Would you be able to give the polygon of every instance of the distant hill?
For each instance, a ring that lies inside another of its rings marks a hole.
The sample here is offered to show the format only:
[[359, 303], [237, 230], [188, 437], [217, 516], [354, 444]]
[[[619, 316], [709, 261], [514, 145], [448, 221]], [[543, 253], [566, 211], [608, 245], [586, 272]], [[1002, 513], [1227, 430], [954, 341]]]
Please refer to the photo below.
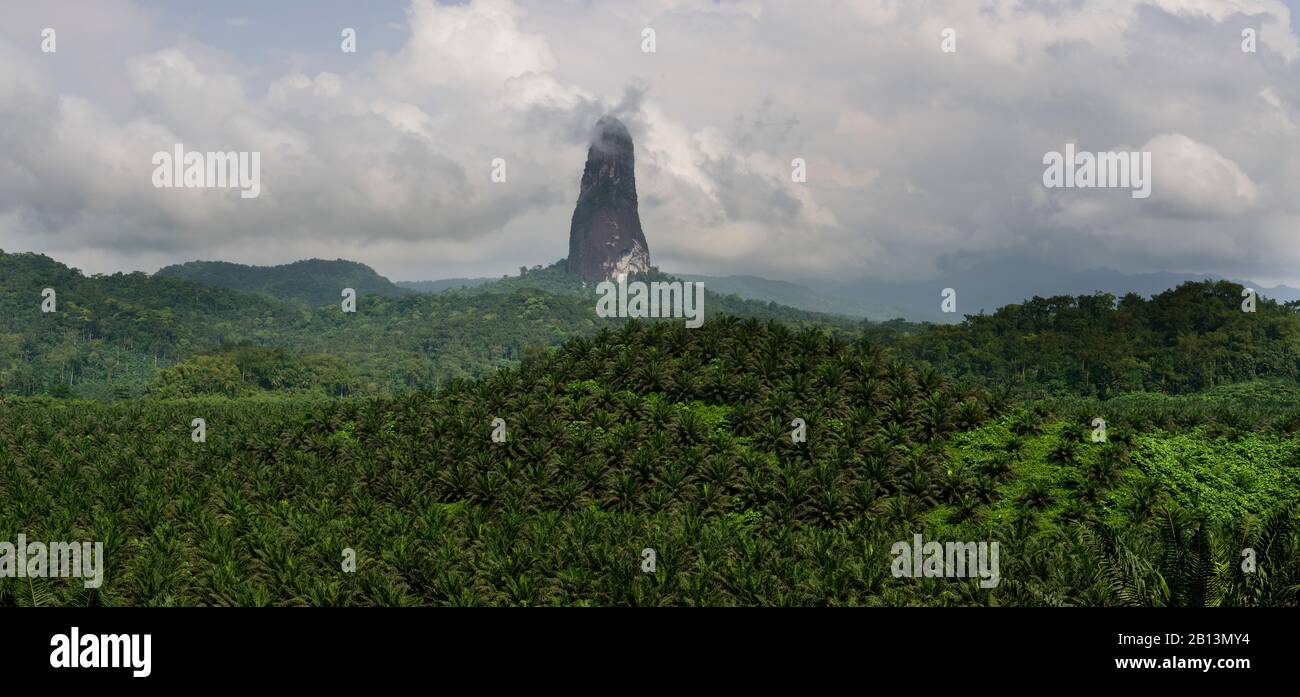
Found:
[[[1129, 274], [1106, 268], [1078, 270], [1047, 266], [1023, 260], [1009, 260], [977, 264], [968, 268], [951, 270], [932, 280], [903, 282], [868, 279], [843, 281], [820, 279], [806, 280], [801, 283], [820, 296], [839, 301], [869, 303], [898, 310], [908, 320], [947, 323], [961, 322], [965, 315], [989, 314], [1004, 306], [1019, 303], [1034, 296], [1089, 295], [1098, 292], [1109, 293], [1118, 297], [1131, 293], [1147, 298], [1175, 288], [1185, 283], [1225, 280], [1256, 289], [1260, 295], [1283, 303], [1300, 299], [1300, 290], [1286, 286], [1267, 287], [1254, 282], [1206, 274], [1153, 273]], [[952, 288], [957, 292], [957, 312], [941, 313], [942, 290]], [[784, 302], [793, 306], [808, 308], [788, 297]]]
[[686, 274], [673, 274], [683, 280], [704, 282], [706, 289], [725, 295], [736, 295], [741, 298], [775, 303], [804, 310], [880, 321], [911, 316], [917, 314], [902, 307], [873, 302], [868, 298], [857, 298], [818, 292], [806, 286], [786, 281], [771, 280], [754, 276], [732, 276], [720, 277]]
[[[741, 299], [775, 304], [811, 312], [877, 321], [908, 317], [918, 314], [906, 308], [819, 292], [800, 284], [751, 276], [731, 276], [721, 277], [691, 274], [669, 274], [684, 281], [703, 282], [707, 291], [722, 296], [734, 295]], [[455, 288], [479, 288], [487, 284], [505, 285], [513, 287], [537, 287], [543, 277], [537, 275], [541, 270], [553, 276], [554, 272], [563, 268], [553, 265], [544, 269], [526, 269], [524, 274], [497, 279], [488, 277], [447, 279], [431, 281], [397, 281], [397, 286], [420, 293], [438, 293]]]
[[427, 281], [397, 281], [393, 283], [397, 286], [418, 293], [434, 294], [448, 290], [462, 288], [472, 288], [496, 280], [489, 277], [481, 277], [479, 278], [457, 278]]
[[[195, 352], [241, 341], [261, 341], [272, 335], [292, 334], [308, 318], [306, 308], [183, 278], [136, 273], [87, 276], [49, 257], [37, 254], [7, 254], [0, 250], [0, 394], [68, 394], [85, 397], [138, 396], [158, 371]], [[55, 312], [43, 313], [40, 307], [44, 288], [54, 290]]]
[[1300, 305], [1260, 297], [1253, 312], [1242, 311], [1242, 285], [1222, 280], [1184, 283], [1146, 299], [1134, 292], [1121, 297], [1106, 293], [1037, 297], [998, 308], [990, 313], [970, 316], [959, 324], [876, 333], [879, 340], [955, 375], [979, 375], [1000, 384], [1043, 394], [1071, 393], [1105, 399], [1127, 392], [1191, 393], [1258, 378], [1277, 379], [1293, 384], [1300, 378]]
[[[43, 255], [0, 253], [0, 394], [110, 398], [142, 395], [245, 394], [250, 390], [353, 394], [389, 394], [492, 374], [569, 339], [620, 330], [626, 320], [596, 316], [596, 288], [564, 270], [563, 262], [477, 285], [427, 295], [403, 289], [395, 296], [367, 292], [363, 274], [347, 278], [337, 272], [369, 268], [348, 262], [302, 262], [269, 283], [250, 293], [164, 273], [87, 276]], [[989, 318], [964, 321], [955, 327], [933, 327], [898, 321], [876, 324], [718, 292], [706, 277], [705, 317], [708, 322], [726, 316], [814, 328], [847, 340], [865, 334], [956, 375], [985, 376], [1049, 391], [1101, 395], [1135, 389], [1185, 392], [1260, 377], [1294, 379], [1300, 372], [1297, 311], [1263, 300], [1256, 315], [1240, 312], [1240, 286], [1225, 282], [1185, 284], [1150, 301], [1130, 297], [1054, 296], [1009, 304]], [[821, 301], [796, 285], [751, 281], [721, 290], [780, 291], [786, 298]], [[192, 264], [172, 268], [211, 272], [228, 282], [257, 269], [231, 264]], [[300, 287], [329, 289], [319, 306], [306, 307], [310, 294], [275, 293], [297, 275]], [[361, 290], [356, 313], [343, 313], [333, 294], [342, 282]], [[40, 312], [44, 288], [57, 292], [57, 311]], [[644, 280], [668, 279], [653, 267]], [[309, 277], [311, 267], [327, 270], [320, 278]]]
[[[1231, 279], [1220, 276], [1168, 273], [1128, 274], [1105, 268], [1077, 271], [1016, 262], [982, 264], [966, 270], [955, 271], [931, 281], [897, 282], [869, 279], [838, 281], [821, 279], [798, 282], [773, 280], [754, 276], [716, 276], [672, 274], [684, 280], [702, 281], [710, 291], [815, 312], [879, 321], [901, 318], [912, 322], [957, 323], [967, 315], [990, 314], [1000, 307], [1021, 303], [1035, 296], [1085, 296], [1101, 292], [1120, 297], [1133, 292], [1147, 299], [1185, 284], [1224, 280], [1257, 290], [1260, 296], [1282, 303], [1300, 300], [1300, 289], [1284, 286], [1267, 286], [1246, 280]], [[957, 312], [944, 314], [940, 309], [944, 287], [957, 290]]]
[[[130, 397], [149, 393], [176, 396], [196, 394], [240, 395], [256, 389], [330, 394], [383, 394], [437, 386], [451, 379], [486, 376], [565, 340], [620, 328], [626, 320], [595, 315], [596, 289], [564, 271], [561, 263], [466, 288], [423, 294], [400, 288], [396, 294], [379, 292], [387, 282], [361, 263], [310, 261], [268, 268], [209, 262], [183, 264], [153, 275], [138, 273], [89, 276], [40, 254], [0, 253], [0, 396], [45, 394], [97, 398]], [[856, 328], [854, 320], [711, 294], [706, 298], [706, 320], [725, 315], [776, 321], [793, 327], [816, 326], [848, 334]], [[336, 295], [343, 286], [358, 288], [357, 313], [342, 313]], [[57, 291], [57, 311], [43, 314], [40, 307], [45, 287]]]
[[[896, 282], [871, 279], [841, 281], [820, 279], [797, 282], [768, 279], [750, 275], [714, 276], [691, 274], [670, 274], [685, 281], [701, 281], [712, 294], [769, 303], [799, 310], [879, 322], [901, 318], [911, 322], [958, 323], [967, 315], [988, 314], [1001, 307], [1020, 303], [1035, 296], [1089, 295], [1100, 291], [1120, 297], [1133, 292], [1147, 299], [1185, 283], [1225, 280], [1256, 289], [1261, 296], [1283, 303], [1300, 299], [1300, 289], [1283, 286], [1269, 287], [1256, 283], [1217, 276], [1169, 273], [1128, 274], [1105, 268], [1078, 271], [1020, 263], [988, 263], [949, 273], [931, 281]], [[529, 287], [564, 293], [573, 290], [567, 280], [556, 285], [555, 265], [543, 269], [533, 268], [518, 276], [499, 278], [468, 278], [396, 283], [400, 287], [422, 293], [436, 293], [455, 288], [482, 288], [489, 283], [493, 289]], [[941, 313], [942, 289], [950, 287], [957, 291], [957, 313]]]
[[252, 266], [220, 261], [196, 261], [161, 268], [155, 275], [160, 277], [185, 278], [224, 288], [262, 294], [279, 300], [315, 307], [340, 302], [343, 288], [353, 288], [359, 296], [376, 295], [394, 298], [414, 292], [396, 285], [364, 264], [339, 259], [335, 260], [310, 259], [277, 266]]

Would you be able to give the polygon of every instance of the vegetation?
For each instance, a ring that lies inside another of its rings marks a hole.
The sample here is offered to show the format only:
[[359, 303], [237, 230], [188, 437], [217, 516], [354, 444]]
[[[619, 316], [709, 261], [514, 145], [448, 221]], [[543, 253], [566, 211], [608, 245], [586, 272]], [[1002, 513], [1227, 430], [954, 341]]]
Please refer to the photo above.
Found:
[[[1239, 285], [1192, 283], [1156, 296], [1037, 298], [950, 326], [862, 322], [709, 293], [704, 327], [689, 331], [680, 320], [630, 321], [596, 318], [593, 291], [555, 265], [486, 283], [428, 294], [367, 292], [348, 262], [302, 262], [271, 273], [232, 264], [182, 265], [167, 273], [85, 277], [45, 256], [0, 254], [0, 540], [99, 540], [105, 544], [105, 585], [89, 591], [76, 579], [0, 578], [0, 606], [52, 604], [871, 605], [1296, 605], [1300, 588], [1300, 321], [1296, 306], [1260, 301], [1256, 313], [1241, 312]], [[983, 589], [978, 579], [894, 577], [892, 547], [918, 534], [929, 540], [998, 542], [1001, 582]], [[342, 313], [335, 296], [344, 281], [361, 291], [357, 313]], [[57, 312], [40, 311], [43, 288], [56, 289]], [[192, 440], [194, 418], [206, 421], [206, 442]], [[647, 547], [658, 555], [653, 573], [641, 567]], [[357, 554], [356, 573], [343, 570], [345, 549]], [[505, 442], [494, 442], [495, 418], [504, 420]], [[640, 280], [672, 280], [655, 269]]]
[[[595, 316], [596, 292], [553, 266], [475, 288], [450, 290], [434, 295], [359, 295], [356, 313], [342, 313], [336, 279], [330, 300], [316, 308], [165, 275], [123, 274], [87, 277], [42, 255], [0, 253], [0, 394], [67, 396], [106, 399], [142, 396], [163, 381], [173, 385], [195, 375], [204, 377], [167, 394], [230, 394], [221, 381], [208, 381], [205, 368], [225, 370], [224, 362], [196, 354], [219, 354], [244, 345], [280, 348], [296, 354], [333, 357], [331, 372], [347, 371], [345, 393], [377, 395], [436, 388], [450, 380], [487, 376], [574, 336], [590, 336], [602, 327], [617, 327], [623, 320]], [[797, 326], [826, 324], [848, 334], [853, 322], [756, 302], [708, 295], [705, 314], [777, 319]], [[44, 287], [56, 290], [57, 312], [43, 313], [40, 306]], [[186, 368], [161, 377], [159, 372], [189, 358]], [[273, 286], [297, 283], [297, 272]]]
[[[674, 323], [627, 322], [477, 381], [455, 380], [441, 390], [365, 399], [315, 397], [97, 402], [12, 397], [0, 405], [0, 539], [102, 540], [107, 567], [102, 588], [86, 591], [77, 579], [0, 579], [0, 604], [147, 604], [752, 605], [1296, 605], [1300, 582], [1297, 492], [1300, 444], [1289, 414], [1235, 424], [1234, 411], [1199, 410], [1196, 398], [1142, 398], [1111, 413], [1110, 402], [1072, 398], [1017, 404], [1008, 391], [954, 379], [870, 341], [844, 341], [834, 331], [717, 317], [695, 331]], [[918, 532], [928, 539], [999, 541], [1001, 583], [985, 590], [974, 579], [893, 577], [890, 546]], [[1260, 385], [1205, 396], [1250, 412]], [[1109, 417], [1106, 443], [1091, 442], [1091, 419], [1099, 408]], [[191, 441], [192, 417], [207, 419], [207, 442]], [[641, 571], [644, 548], [658, 553], [655, 573]], [[807, 421], [806, 442], [790, 437], [794, 418]], [[356, 573], [342, 571], [344, 549], [357, 552]], [[495, 418], [505, 420], [506, 442], [492, 441]], [[1241, 553], [1253, 549], [1257, 570], [1243, 571]]]
[[[104, 399], [141, 394], [159, 369], [194, 353], [238, 341], [265, 342], [304, 323], [307, 311], [254, 295], [238, 293], [182, 279], [149, 276], [139, 273], [87, 277], [43, 255], [0, 253], [0, 394], [30, 395], [52, 393]], [[53, 289], [56, 312], [42, 313], [43, 289]]]
[[168, 399], [216, 395], [230, 397], [247, 396], [266, 391], [289, 393], [313, 393], [323, 396], [347, 396], [355, 390], [357, 379], [345, 363], [331, 356], [294, 354], [282, 349], [241, 345], [216, 353], [197, 354], [171, 367], [160, 371], [148, 394], [152, 397]]
[[1022, 304], [1006, 306], [989, 315], [970, 316], [960, 325], [926, 327], [920, 331], [900, 323], [907, 331], [877, 330], [875, 335], [904, 349], [910, 355], [943, 367], [950, 374], [983, 376], [996, 384], [1012, 384], [1032, 394], [1078, 394], [1103, 398], [1131, 391], [1154, 391], [1176, 394], [1195, 392], [1234, 382], [1259, 378], [1280, 378], [1294, 384], [1300, 377], [1300, 303], [1281, 304], [1261, 298], [1254, 313], [1242, 312], [1242, 286], [1225, 281], [1186, 284], [1147, 299], [1131, 294], [1117, 300], [1108, 294], [1072, 297], [1034, 298]]
[[184, 278], [223, 288], [258, 293], [281, 301], [296, 303], [312, 307], [339, 303], [343, 288], [352, 288], [360, 295], [400, 296], [412, 292], [394, 284], [366, 265], [351, 261], [311, 259], [283, 265], [267, 267], [252, 266], [218, 261], [196, 261], [162, 268], [155, 275], [159, 277]]
[[415, 292], [432, 294], [455, 288], [471, 288], [492, 281], [492, 278], [455, 278], [427, 281], [399, 281], [394, 283], [399, 286]]

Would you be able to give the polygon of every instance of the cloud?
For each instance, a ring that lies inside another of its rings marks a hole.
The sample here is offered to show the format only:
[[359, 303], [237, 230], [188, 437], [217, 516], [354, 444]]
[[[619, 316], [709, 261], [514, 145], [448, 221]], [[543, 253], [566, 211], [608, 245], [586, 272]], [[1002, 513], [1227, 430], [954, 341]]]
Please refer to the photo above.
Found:
[[[48, 16], [26, 7], [0, 33], [0, 248], [41, 250], [92, 271], [142, 268], [202, 257], [268, 264], [312, 256], [357, 258], [396, 278], [494, 274], [562, 257], [591, 127], [602, 114], [615, 113], [634, 135], [643, 224], [656, 264], [681, 272], [758, 274], [786, 278], [915, 278], [937, 274], [954, 258], [1035, 257], [1071, 265], [1212, 272], [1298, 281], [1300, 205], [1300, 64], [1288, 6], [1273, 0], [944, 1], [832, 0], [816, 7], [773, 1], [636, 0], [620, 3], [483, 0], [451, 5], [411, 0], [394, 49], [339, 57], [336, 35], [321, 38], [319, 53], [278, 64], [243, 45], [207, 45], [184, 33], [165, 16], [116, 0], [108, 12], [51, 1]], [[1152, 198], [1141, 201], [1107, 190], [1046, 191], [1041, 185], [1042, 155], [1069, 142], [1087, 150], [1150, 149], [1157, 169]], [[246, 201], [232, 191], [153, 189], [150, 156], [177, 143], [195, 151], [256, 150], [262, 153], [262, 197]], [[42, 55], [34, 39], [52, 15], [60, 25], [60, 52]], [[1247, 25], [1260, 31], [1259, 53], [1240, 51], [1240, 30]], [[940, 30], [957, 30], [957, 53], [939, 51]], [[808, 182], [790, 181], [793, 158], [808, 162]], [[507, 182], [490, 181], [493, 158], [507, 161]], [[657, 52], [641, 51], [641, 31], [656, 29]], [[98, 35], [101, 24], [126, 41]], [[249, 25], [268, 24], [250, 11]]]
[[1223, 156], [1215, 149], [1181, 134], [1162, 134], [1150, 140], [1141, 150], [1152, 152], [1155, 179], [1163, 194], [1155, 199], [1175, 215], [1196, 218], [1216, 217], [1225, 219], [1244, 214], [1259, 198], [1257, 187], [1235, 162]]

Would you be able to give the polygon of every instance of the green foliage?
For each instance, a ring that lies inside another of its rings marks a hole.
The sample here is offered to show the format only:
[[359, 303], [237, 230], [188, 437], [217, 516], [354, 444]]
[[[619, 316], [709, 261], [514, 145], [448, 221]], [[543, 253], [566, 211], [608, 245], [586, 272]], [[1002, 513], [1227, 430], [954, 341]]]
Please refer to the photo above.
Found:
[[[825, 605], [1290, 605], [1300, 589], [1296, 491], [1300, 491], [1300, 336], [1295, 309], [1262, 302], [1254, 315], [1239, 312], [1239, 287], [1224, 283], [1189, 284], [1152, 298], [1039, 298], [949, 327], [865, 324], [710, 293], [705, 327], [688, 331], [680, 320], [628, 321], [595, 317], [595, 292], [556, 266], [438, 295], [362, 293], [355, 315], [337, 307], [338, 268], [297, 267], [273, 279], [250, 279], [248, 267], [200, 264], [187, 272], [258, 293], [246, 293], [159, 273], [86, 277], [43, 256], [0, 254], [0, 539], [99, 540], [106, 546], [105, 586], [93, 592], [68, 579], [0, 579], [0, 605]], [[932, 540], [1000, 542], [1002, 584], [985, 591], [972, 579], [892, 577], [890, 547], [919, 533]], [[38, 311], [44, 287], [58, 290], [59, 312]], [[658, 550], [658, 573], [641, 573], [640, 550]], [[190, 421], [206, 419], [208, 442], [191, 442]], [[1095, 416], [1107, 421], [1108, 443], [1089, 439]], [[506, 444], [490, 440], [494, 417], [508, 422]], [[359, 553], [356, 574], [341, 571], [343, 549]], [[1258, 553], [1257, 572], [1240, 570], [1246, 547]], [[806, 443], [790, 438], [795, 417], [807, 423]], [[640, 280], [669, 280], [655, 269]]]
[[[442, 390], [375, 399], [137, 400], [105, 403], [13, 398], [0, 405], [0, 538], [104, 540], [108, 572], [93, 602], [108, 605], [606, 605], [1294, 604], [1300, 539], [1283, 500], [1294, 491], [1294, 479], [1263, 474], [1294, 466], [1295, 436], [1253, 434], [1233, 471], [1251, 465], [1256, 475], [1242, 491], [1250, 506], [1196, 509], [1207, 498], [1163, 480], [1165, 450], [1232, 449], [1194, 429], [1172, 445], [1159, 432], [1125, 443], [1093, 444], [1075, 417], [1013, 407], [995, 394], [910, 365], [870, 343], [846, 343], [819, 330], [722, 318], [694, 331], [673, 323], [630, 322], [479, 381], [455, 381]], [[974, 579], [894, 578], [889, 548], [916, 533], [938, 540], [989, 540], [1001, 543], [1001, 584], [986, 591]], [[51, 579], [38, 600], [52, 605], [87, 602], [75, 580]], [[0, 605], [32, 604], [38, 599], [22, 579], [0, 579]], [[1234, 575], [1228, 562], [1247, 544], [1259, 545], [1261, 575]], [[208, 442], [191, 443], [188, 421], [198, 415], [208, 420]], [[956, 430], [957, 412], [972, 403], [978, 417], [969, 432]], [[642, 574], [640, 551], [647, 546], [658, 551], [658, 572]], [[808, 442], [792, 442], [789, 423], [796, 415], [808, 423]], [[508, 442], [491, 442], [491, 420], [507, 419]], [[341, 571], [344, 548], [359, 555], [356, 574]], [[1063, 441], [1073, 456], [1051, 456]]]
[[359, 296], [400, 296], [412, 292], [394, 284], [364, 264], [340, 259], [331, 261], [318, 259], [309, 259], [278, 266], [262, 267], [215, 261], [194, 261], [162, 268], [155, 275], [159, 277], [184, 278], [223, 288], [261, 294], [280, 301], [296, 303], [312, 307], [339, 304], [343, 288], [353, 288]]
[[[261, 342], [274, 335], [303, 325], [306, 316], [303, 310], [260, 298], [180, 279], [152, 277], [139, 273], [87, 277], [43, 255], [0, 253], [0, 394], [34, 395], [47, 393], [56, 385], [64, 383], [75, 396], [109, 399], [121, 394], [141, 395], [157, 371], [192, 353], [239, 341]], [[57, 312], [41, 313], [43, 288], [53, 288], [57, 294]]]
[[[376, 395], [435, 388], [449, 381], [487, 376], [577, 336], [590, 336], [603, 327], [616, 328], [626, 320], [595, 316], [596, 291], [555, 266], [474, 288], [450, 290], [437, 294], [368, 295], [358, 282], [358, 312], [342, 313], [339, 302], [340, 271], [311, 276], [319, 265], [347, 267], [351, 262], [305, 262], [271, 269], [278, 274], [264, 279], [274, 287], [298, 288], [302, 277], [317, 278], [311, 283], [333, 289], [327, 304], [309, 310], [301, 305], [173, 277], [188, 268], [203, 279], [215, 274], [261, 274], [269, 270], [198, 261], [152, 277], [140, 273], [87, 277], [42, 255], [0, 253], [0, 394], [28, 395], [49, 394], [105, 399], [142, 395], [163, 381], [177, 382], [177, 374], [160, 377], [157, 372], [199, 354], [220, 354], [243, 344], [286, 349], [301, 355], [334, 358], [353, 377], [341, 378], [340, 392]], [[847, 337], [852, 323], [776, 306], [709, 295], [705, 306], [708, 319], [724, 313], [786, 322], [794, 326], [825, 326]], [[222, 358], [194, 359], [182, 370], [217, 382], [168, 394], [238, 393], [239, 388], [218, 374], [229, 367]], [[52, 286], [58, 293], [58, 313], [40, 313], [41, 289]], [[223, 277], [212, 280], [240, 285]]]
[[261, 392], [277, 392], [294, 393], [312, 392], [327, 396], [346, 396], [354, 390], [357, 380], [345, 363], [329, 355], [296, 355], [282, 349], [242, 345], [214, 354], [198, 354], [158, 373], [154, 383], [149, 389], [149, 396], [166, 399], [212, 396], [239, 397]]
[[1014, 384], [1031, 394], [1076, 394], [1106, 398], [1123, 392], [1149, 390], [1170, 393], [1196, 392], [1239, 381], [1270, 377], [1294, 383], [1300, 378], [1300, 317], [1295, 308], [1261, 298], [1254, 314], [1241, 311], [1242, 286], [1225, 281], [1184, 284], [1146, 300], [1132, 293], [1118, 300], [1109, 294], [1071, 297], [1034, 298], [1022, 304], [1006, 306], [989, 315], [968, 316], [962, 324], [878, 336], [954, 374], [982, 376], [998, 384]]
[[1261, 516], [1278, 509], [1300, 492], [1300, 439], [1251, 433], [1240, 438], [1212, 437], [1202, 428], [1191, 433], [1172, 435], [1159, 432], [1138, 435], [1133, 453], [1134, 463], [1187, 506], [1192, 506], [1214, 519], [1242, 518], [1246, 513]]

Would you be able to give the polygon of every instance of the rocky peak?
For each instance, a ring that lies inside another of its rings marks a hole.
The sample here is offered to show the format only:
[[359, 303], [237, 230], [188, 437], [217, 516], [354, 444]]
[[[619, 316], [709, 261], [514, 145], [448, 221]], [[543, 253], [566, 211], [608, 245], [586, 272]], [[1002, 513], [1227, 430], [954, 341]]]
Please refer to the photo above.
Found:
[[567, 263], [568, 270], [588, 281], [598, 281], [649, 269], [649, 252], [639, 219], [634, 170], [634, 147], [630, 133], [619, 120], [611, 116], [604, 116], [596, 123], [589, 148], [578, 201], [572, 218]]

